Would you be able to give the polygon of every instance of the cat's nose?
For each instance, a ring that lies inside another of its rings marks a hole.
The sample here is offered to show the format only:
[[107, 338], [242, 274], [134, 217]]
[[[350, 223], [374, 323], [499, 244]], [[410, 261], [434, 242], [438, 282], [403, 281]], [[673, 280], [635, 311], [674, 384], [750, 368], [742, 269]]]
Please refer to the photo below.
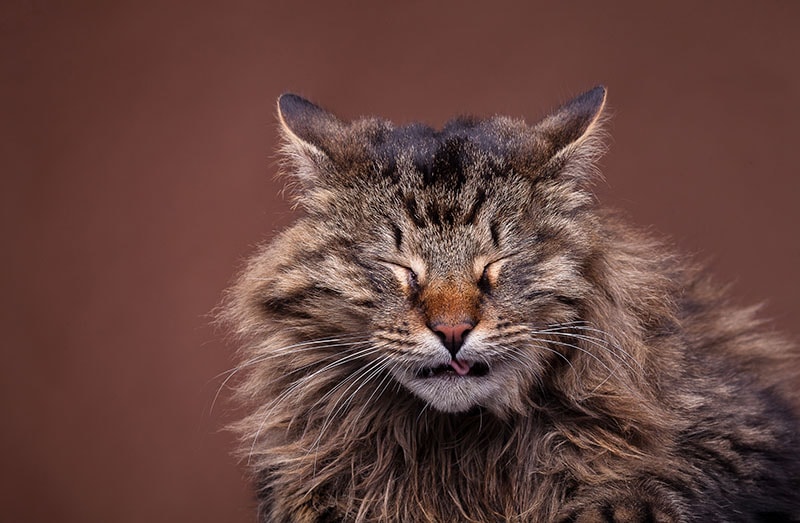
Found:
[[465, 336], [474, 328], [475, 324], [471, 322], [462, 322], [457, 324], [437, 323], [429, 326], [435, 332], [454, 359], [464, 342]]

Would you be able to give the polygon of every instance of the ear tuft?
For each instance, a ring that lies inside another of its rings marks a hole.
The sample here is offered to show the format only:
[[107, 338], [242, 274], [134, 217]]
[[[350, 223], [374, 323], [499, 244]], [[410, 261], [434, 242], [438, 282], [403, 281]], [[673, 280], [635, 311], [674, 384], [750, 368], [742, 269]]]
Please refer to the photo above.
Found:
[[559, 172], [569, 171], [574, 179], [589, 178], [594, 170], [594, 163], [604, 151], [602, 123], [607, 91], [604, 86], [597, 86], [562, 105], [534, 127], [535, 131], [545, 143], [550, 158], [545, 169], [545, 176], [552, 176]]
[[327, 150], [326, 144], [334, 134], [340, 130], [342, 124], [334, 115], [309, 101], [297, 95], [288, 93], [280, 96], [278, 100], [278, 113], [284, 133], [291, 141], [299, 141], [317, 148], [324, 152]]
[[602, 86], [598, 86], [574, 98], [557, 109], [537, 125], [536, 129], [546, 136], [557, 151], [591, 134], [594, 126], [598, 123], [605, 105], [606, 95], [606, 89]]
[[307, 190], [317, 184], [321, 172], [330, 167], [332, 146], [341, 134], [343, 127], [342, 122], [332, 114], [302, 97], [292, 94], [283, 94], [278, 99], [277, 105], [282, 134], [285, 140], [283, 151], [287, 169]]

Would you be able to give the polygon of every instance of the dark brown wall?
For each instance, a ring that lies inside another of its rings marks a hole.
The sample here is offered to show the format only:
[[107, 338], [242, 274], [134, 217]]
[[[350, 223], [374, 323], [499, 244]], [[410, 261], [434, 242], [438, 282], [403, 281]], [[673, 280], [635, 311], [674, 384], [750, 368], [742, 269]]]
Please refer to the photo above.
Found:
[[348, 117], [376, 113], [404, 122], [418, 118], [437, 125], [458, 112], [503, 113], [535, 119], [559, 101], [600, 82], [608, 86], [613, 113], [611, 150], [602, 163], [608, 181], [597, 190], [605, 200], [628, 211], [634, 221], [671, 236], [684, 249], [712, 259], [721, 280], [733, 281], [743, 302], [768, 300], [767, 312], [791, 335], [800, 334], [800, 279], [798, 122], [800, 118], [800, 2], [670, 2], [656, 8], [635, 0], [600, 8], [601, 2], [496, 2], [492, 8], [453, 3], [404, 2], [395, 8], [328, 2], [315, 6], [289, 2], [74, 2], [6, 0], [0, 8], [0, 172], [2, 176], [2, 312], [0, 518], [4, 521], [110, 522], [252, 521], [250, 492], [230, 452], [231, 439], [219, 430], [232, 416], [224, 401], [211, 410], [220, 374], [232, 365], [232, 350], [208, 324], [210, 314], [243, 257], [291, 218], [275, 174], [274, 100], [282, 91], [297, 91]]

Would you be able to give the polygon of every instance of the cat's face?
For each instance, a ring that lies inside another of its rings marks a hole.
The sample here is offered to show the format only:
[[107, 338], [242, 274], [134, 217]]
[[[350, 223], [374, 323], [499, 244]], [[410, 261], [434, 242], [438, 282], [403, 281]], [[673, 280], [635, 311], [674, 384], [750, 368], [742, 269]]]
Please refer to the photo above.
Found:
[[[392, 379], [439, 411], [462, 412], [479, 405], [498, 411], [522, 408], [527, 393], [561, 357], [547, 342], [560, 327], [579, 318], [579, 304], [588, 287], [581, 273], [582, 260], [591, 254], [584, 236], [592, 215], [586, 210], [590, 200], [583, 183], [596, 147], [591, 138], [606, 95], [599, 87], [566, 105], [535, 127], [502, 118], [479, 121], [454, 121], [439, 132], [420, 126], [396, 128], [385, 122], [367, 119], [348, 125], [301, 98], [282, 96], [279, 107], [292, 169], [304, 188], [298, 197], [309, 213], [275, 242], [266, 255], [275, 258], [256, 295], [271, 320], [302, 333], [310, 340], [326, 338], [361, 340], [340, 355], [359, 381]], [[320, 345], [320, 358], [329, 358], [329, 347]]]

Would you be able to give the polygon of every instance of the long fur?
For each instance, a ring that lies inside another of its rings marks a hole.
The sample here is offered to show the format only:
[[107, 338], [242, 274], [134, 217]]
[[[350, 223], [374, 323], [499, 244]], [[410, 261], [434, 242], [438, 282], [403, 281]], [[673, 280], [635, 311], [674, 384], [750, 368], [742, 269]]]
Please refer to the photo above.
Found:
[[[347, 124], [298, 97], [282, 99], [280, 108], [292, 169], [299, 169], [305, 215], [256, 254], [228, 296], [224, 317], [241, 339], [241, 363], [235, 370], [238, 398], [251, 413], [234, 427], [241, 437], [241, 457], [253, 472], [262, 522], [387, 521], [573, 521], [797, 521], [800, 517], [798, 350], [764, 327], [753, 308], [739, 308], [705, 272], [595, 204], [588, 187], [601, 145], [600, 122], [606, 92], [595, 89], [561, 108], [534, 127], [506, 118], [456, 120], [439, 132], [419, 125], [398, 128], [374, 118]], [[480, 316], [470, 348], [491, 367], [487, 384], [464, 389], [474, 405], [460, 397], [430, 398], [426, 385], [405, 376], [431, 354], [434, 337], [425, 322], [437, 305], [474, 290], [467, 274], [486, 252], [499, 257], [490, 286], [481, 289], [473, 305]], [[419, 290], [386, 264], [388, 258], [420, 278]], [[451, 294], [433, 296], [438, 287]]]

